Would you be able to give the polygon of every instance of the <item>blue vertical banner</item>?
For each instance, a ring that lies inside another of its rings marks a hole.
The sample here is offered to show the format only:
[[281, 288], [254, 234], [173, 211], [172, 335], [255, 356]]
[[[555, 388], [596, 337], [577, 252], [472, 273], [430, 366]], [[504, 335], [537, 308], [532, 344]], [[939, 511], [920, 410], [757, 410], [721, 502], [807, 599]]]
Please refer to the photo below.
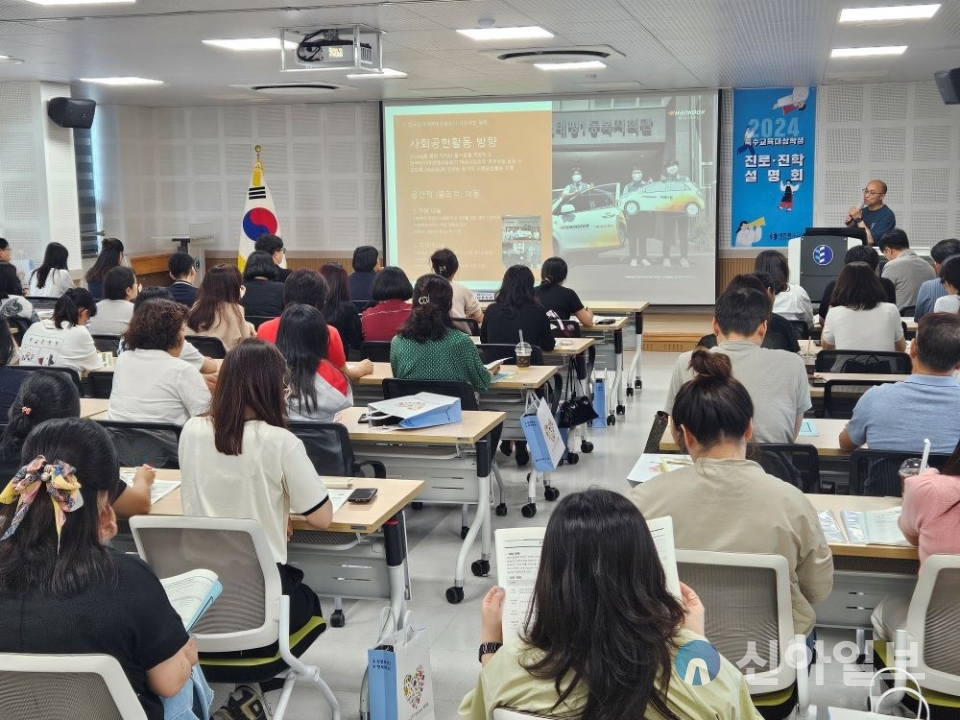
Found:
[[730, 242], [733, 249], [757, 247], [785, 247], [791, 238], [800, 236], [813, 221], [815, 127], [816, 123], [816, 87], [787, 88], [734, 90], [734, 108], [731, 231]]

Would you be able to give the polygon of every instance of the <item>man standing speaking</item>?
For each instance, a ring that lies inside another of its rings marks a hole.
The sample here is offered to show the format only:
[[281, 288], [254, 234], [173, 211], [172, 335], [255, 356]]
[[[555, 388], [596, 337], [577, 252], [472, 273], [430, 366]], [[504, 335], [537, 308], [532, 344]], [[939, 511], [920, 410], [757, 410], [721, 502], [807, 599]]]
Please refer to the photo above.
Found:
[[863, 190], [863, 203], [859, 207], [851, 206], [844, 224], [849, 227], [857, 227], [866, 231], [866, 245], [878, 245], [884, 234], [896, 226], [896, 218], [894, 212], [884, 204], [884, 199], [887, 192], [887, 184], [880, 180], [874, 179], [869, 182]]

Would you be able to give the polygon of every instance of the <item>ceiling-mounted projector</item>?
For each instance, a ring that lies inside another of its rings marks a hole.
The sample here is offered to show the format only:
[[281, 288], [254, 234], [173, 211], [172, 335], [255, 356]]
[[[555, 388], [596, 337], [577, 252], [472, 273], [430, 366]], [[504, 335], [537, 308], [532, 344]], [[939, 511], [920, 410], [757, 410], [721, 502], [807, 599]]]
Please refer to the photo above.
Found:
[[358, 32], [351, 38], [341, 38], [338, 29], [322, 29], [304, 36], [297, 46], [296, 57], [299, 64], [316, 69], [325, 68], [345, 68], [350, 69], [366, 67], [373, 67], [373, 48], [370, 44], [359, 41]]

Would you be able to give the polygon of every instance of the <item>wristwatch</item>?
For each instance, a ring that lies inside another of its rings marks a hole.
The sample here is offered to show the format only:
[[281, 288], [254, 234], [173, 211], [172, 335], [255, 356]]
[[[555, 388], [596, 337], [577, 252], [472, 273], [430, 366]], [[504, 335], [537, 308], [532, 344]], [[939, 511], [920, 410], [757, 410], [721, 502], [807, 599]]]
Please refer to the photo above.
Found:
[[503, 645], [503, 643], [495, 642], [486, 642], [479, 645], [478, 661], [482, 661], [483, 655], [496, 653]]

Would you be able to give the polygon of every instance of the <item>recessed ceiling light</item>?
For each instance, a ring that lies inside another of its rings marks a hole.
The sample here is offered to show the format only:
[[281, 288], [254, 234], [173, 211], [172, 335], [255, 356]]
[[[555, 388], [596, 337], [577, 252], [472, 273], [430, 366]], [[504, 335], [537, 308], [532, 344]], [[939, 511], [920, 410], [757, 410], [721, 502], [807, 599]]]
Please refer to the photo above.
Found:
[[79, 78], [80, 82], [100, 84], [111, 86], [136, 86], [159, 85], [164, 83], [162, 81], [137, 77], [104, 77], [102, 78]]
[[133, 4], [137, 0], [28, 0], [28, 2], [45, 6], [68, 5], [83, 5], [106, 4]]
[[0, 63], [9, 64], [23, 64], [25, 60], [4, 55], [0, 55]]
[[875, 22], [897, 20], [930, 19], [938, 10], [941, 4], [929, 4], [927, 5], [909, 5], [880, 7], [844, 8], [841, 12], [839, 22], [843, 23], [850, 22]]
[[350, 79], [394, 79], [405, 78], [407, 77], [407, 73], [390, 68], [384, 67], [381, 72], [371, 72], [356, 74], [349, 74], [345, 76]]
[[880, 56], [895, 56], [903, 54], [908, 46], [879, 46], [877, 47], [837, 48], [831, 50], [830, 58], [856, 58]]
[[520, 27], [505, 27], [499, 28], [495, 27], [487, 28], [457, 29], [457, 32], [476, 41], [493, 41], [535, 39], [547, 39], [555, 37], [552, 33], [539, 26], [524, 26]]
[[[267, 51], [280, 49], [280, 41], [279, 37], [262, 37], [256, 38], [214, 39], [203, 40], [202, 43], [207, 45], [235, 51]], [[284, 41], [284, 49], [289, 50], [296, 50], [297, 44], [291, 41]]]
[[534, 63], [535, 67], [541, 70], [548, 71], [581, 70], [606, 68], [605, 64], [598, 60], [590, 60], [588, 61], [566, 62], [554, 62]]

